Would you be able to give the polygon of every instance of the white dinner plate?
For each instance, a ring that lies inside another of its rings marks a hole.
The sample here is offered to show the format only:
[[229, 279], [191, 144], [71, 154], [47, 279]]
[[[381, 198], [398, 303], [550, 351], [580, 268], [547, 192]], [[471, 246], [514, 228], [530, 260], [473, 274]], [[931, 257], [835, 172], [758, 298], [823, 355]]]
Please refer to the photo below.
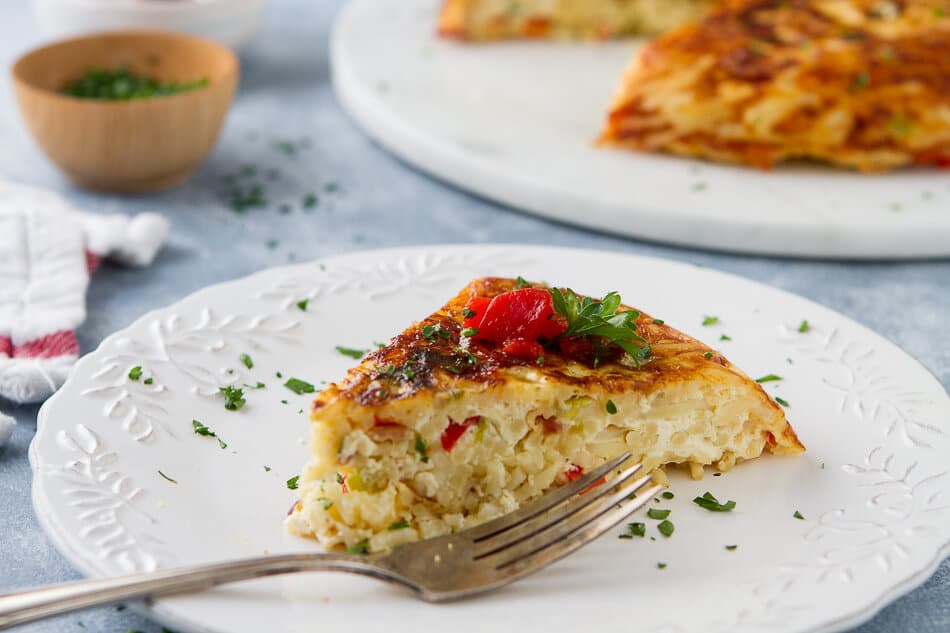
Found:
[[816, 165], [779, 166], [771, 171], [593, 147], [621, 73], [630, 60], [633, 48], [629, 42], [589, 43], [513, 42], [470, 44], [441, 40], [435, 34], [438, 0], [350, 0], [342, 10], [332, 36], [332, 65], [335, 88], [343, 106], [364, 130], [392, 152], [434, 176], [485, 197], [552, 219], [631, 236], [678, 244], [763, 254], [847, 258], [914, 258], [950, 255], [950, 179], [946, 170], [915, 168], [884, 174], [862, 174]]
[[[32, 454], [35, 511], [57, 547], [86, 575], [100, 576], [265, 553], [318, 550], [313, 542], [286, 535], [282, 521], [295, 496], [285, 485], [307, 459], [309, 395], [296, 395], [281, 385], [291, 376], [317, 384], [340, 378], [354, 361], [334, 351], [336, 345], [368, 349], [433, 311], [475, 276], [494, 274], [545, 280], [595, 295], [617, 289], [626, 301], [711, 344], [754, 377], [777, 373], [784, 379], [765, 383], [768, 392], [788, 402], [788, 416], [809, 451], [800, 457], [767, 456], [698, 482], [674, 472], [670, 483], [676, 499], [650, 505], [670, 509], [676, 532], [666, 539], [648, 518], [647, 538], [620, 540], [618, 530], [550, 568], [507, 589], [465, 602], [433, 606], [369, 579], [331, 574], [274, 578], [157, 602], [153, 614], [178, 630], [228, 633], [347, 631], [351, 633], [509, 630], [514, 618], [524, 633], [629, 632], [750, 632], [838, 631], [869, 617], [885, 603], [922, 582], [939, 564], [950, 541], [950, 399], [933, 376], [895, 346], [845, 317], [796, 296], [715, 271], [655, 259], [591, 251], [522, 246], [454, 246], [366, 252], [273, 270], [202, 290], [172, 306], [148, 314], [80, 360], [66, 385], [42, 408]], [[265, 388], [245, 389], [247, 403], [240, 411], [225, 411], [218, 387], [258, 383]], [[707, 490], [738, 505], [731, 513], [709, 513], [690, 501]], [[227, 446], [193, 432], [192, 419], [209, 426]], [[143, 368], [139, 381], [128, 378], [135, 366]], [[718, 324], [702, 326], [705, 316], [718, 316]], [[243, 365], [240, 354], [249, 354], [253, 367]], [[797, 331], [806, 318], [811, 329]]]

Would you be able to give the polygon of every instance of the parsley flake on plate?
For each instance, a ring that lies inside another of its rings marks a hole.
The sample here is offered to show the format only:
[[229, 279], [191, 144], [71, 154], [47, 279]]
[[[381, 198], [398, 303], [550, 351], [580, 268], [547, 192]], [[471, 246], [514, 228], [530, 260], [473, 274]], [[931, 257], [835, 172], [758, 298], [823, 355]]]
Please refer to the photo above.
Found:
[[302, 311], [307, 311], [307, 308], [309, 303], [309, 299], [304, 299], [297, 302], [296, 301], [296, 306]]
[[287, 479], [286, 484], [287, 488], [291, 490], [296, 490], [298, 487], [299, 479], [299, 475]]
[[219, 392], [225, 397], [224, 405], [225, 409], [233, 411], [241, 409], [246, 404], [243, 389], [229, 386], [219, 388]]
[[175, 484], [179, 483], [176, 480], [170, 477], [164, 473], [160, 470], [157, 470], [157, 473], [164, 479], [171, 483]]
[[131, 368], [128, 374], [128, 378], [133, 381], [137, 381], [141, 378], [142, 374], [142, 366], [136, 366]]
[[665, 491], [660, 495], [665, 499], [673, 499], [674, 497], [675, 496], [673, 492], [669, 491]]
[[358, 360], [362, 359], [368, 352], [368, 350], [364, 350], [337, 345], [334, 349], [339, 353], [345, 356]]
[[239, 357], [239, 359], [245, 367], [249, 369], [253, 369], [254, 364], [250, 356], [246, 353], [242, 353]]
[[673, 523], [668, 520], [664, 520], [657, 525], [658, 531], [665, 537], [669, 537], [674, 533], [675, 527]]
[[804, 333], [808, 332], [811, 328], [808, 320], [802, 320], [797, 329], [798, 333]]
[[312, 384], [297, 378], [291, 377], [284, 384], [284, 386], [298, 395], [300, 395], [314, 392], [316, 388]]
[[669, 515], [671, 511], [667, 509], [668, 510], [663, 510], [655, 508], [650, 508], [647, 513], [647, 516], [652, 519], [659, 520], [666, 519]]
[[763, 383], [783, 380], [783, 377], [775, 374], [768, 374], [754, 380], [758, 383]]
[[793, 515], [793, 517], [800, 520], [804, 520], [806, 518], [799, 512], [801, 511], [796, 510]]
[[784, 407], [788, 408], [791, 405], [786, 400], [780, 397], [777, 396], [774, 398], [777, 403]]
[[736, 506], [736, 502], [732, 500], [727, 501], [724, 503], [720, 503], [716, 497], [712, 493], [707, 491], [704, 495], [694, 498], [693, 502], [706, 510], [714, 512], [729, 512]]
[[217, 434], [208, 427], [196, 419], [192, 421], [194, 433], [201, 436], [216, 438], [222, 450], [227, 448], [227, 444], [217, 436]]
[[736, 545], [726, 545], [725, 548], [728, 551], [734, 551], [736, 550], [738, 546]]
[[660, 570], [667, 568], [667, 564], [663, 562], [658, 562], [657, 565], [657, 569], [661, 569]]
[[720, 320], [718, 316], [706, 315], [702, 322], [702, 326], [708, 327], [717, 324]]

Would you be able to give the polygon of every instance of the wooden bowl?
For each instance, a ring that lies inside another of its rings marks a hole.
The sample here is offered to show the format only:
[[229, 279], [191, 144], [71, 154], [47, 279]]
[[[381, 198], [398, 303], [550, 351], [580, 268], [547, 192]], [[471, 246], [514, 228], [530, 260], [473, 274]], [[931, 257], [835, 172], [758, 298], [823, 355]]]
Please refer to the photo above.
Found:
[[[161, 31], [124, 31], [98, 34], [60, 41], [27, 53], [14, 63], [12, 73], [15, 95], [26, 124], [44, 153], [78, 186], [113, 192], [147, 192], [175, 186], [188, 178], [213, 147], [238, 83], [239, 64], [232, 50], [200, 37]], [[67, 83], [82, 76], [90, 66], [112, 69], [125, 65], [136, 73], [181, 82], [208, 78], [208, 86], [173, 95], [127, 101], [102, 101], [69, 97], [60, 92]]]

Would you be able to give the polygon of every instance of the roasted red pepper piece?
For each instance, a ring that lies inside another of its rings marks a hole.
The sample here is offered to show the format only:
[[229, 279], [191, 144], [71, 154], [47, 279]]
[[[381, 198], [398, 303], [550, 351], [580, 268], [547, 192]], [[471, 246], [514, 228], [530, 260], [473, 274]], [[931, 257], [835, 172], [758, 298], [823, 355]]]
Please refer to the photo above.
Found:
[[481, 420], [481, 416], [472, 416], [467, 418], [461, 423], [457, 423], [450, 418], [448, 425], [441, 435], [441, 445], [446, 452], [450, 452], [467, 429], [469, 427], [477, 423]]
[[[471, 319], [472, 323], [471, 327], [476, 327], [479, 331], [473, 338], [484, 341], [500, 343], [515, 339], [524, 339], [535, 341], [541, 338], [552, 338], [564, 331], [565, 325], [558, 320], [551, 320], [555, 314], [551, 297], [547, 290], [538, 288], [524, 288], [500, 294], [492, 299], [480, 320], [477, 315]], [[474, 299], [467, 307], [480, 313], [479, 307], [473, 306]]]
[[564, 474], [568, 481], [573, 481], [579, 478], [584, 475], [584, 470], [582, 467], [575, 464], [572, 464], [571, 466]]
[[533, 360], [543, 356], [544, 350], [540, 343], [531, 340], [518, 338], [520, 339], [510, 339], [503, 344], [501, 349], [504, 353], [515, 357]]

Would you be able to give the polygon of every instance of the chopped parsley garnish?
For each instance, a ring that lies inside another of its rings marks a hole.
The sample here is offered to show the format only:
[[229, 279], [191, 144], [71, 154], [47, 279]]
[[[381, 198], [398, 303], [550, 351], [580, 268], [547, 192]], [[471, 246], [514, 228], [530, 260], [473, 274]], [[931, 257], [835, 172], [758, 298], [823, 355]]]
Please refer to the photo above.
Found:
[[128, 378], [133, 381], [137, 381], [141, 378], [142, 374], [142, 366], [136, 366], [131, 368], [128, 374]]
[[223, 395], [225, 400], [224, 405], [225, 409], [233, 411], [241, 409], [246, 404], [243, 389], [229, 386], [219, 388], [219, 392]]
[[345, 356], [358, 360], [362, 359], [368, 352], [368, 350], [364, 350], [337, 345], [334, 349], [339, 353]]
[[240, 361], [249, 369], [253, 368], [254, 364], [250, 356], [246, 353], [242, 353], [239, 357]]
[[286, 483], [287, 489], [294, 490], [298, 488], [299, 478], [299, 474], [287, 480]]
[[402, 529], [408, 528], [410, 525], [409, 521], [405, 520], [400, 520], [389, 525], [387, 529], [390, 531], [394, 531]]
[[363, 555], [369, 553], [369, 546], [368, 541], [369, 540], [365, 539], [351, 546], [346, 548], [345, 552], [349, 554], [356, 554]]
[[227, 444], [217, 436], [217, 434], [204, 424], [197, 420], [192, 421], [194, 433], [201, 436], [216, 438], [222, 450], [227, 448]]
[[713, 512], [726, 512], [730, 511], [736, 506], [736, 502], [732, 500], [727, 501], [724, 503], [720, 503], [716, 497], [712, 493], [707, 491], [704, 495], [694, 498], [693, 502], [703, 508]]
[[309, 303], [309, 299], [304, 299], [297, 302], [296, 301], [296, 306], [302, 311], [307, 311], [307, 308]]
[[665, 324], [665, 321], [661, 319], [653, 319], [652, 323], [654, 324], [661, 325]]
[[738, 546], [736, 545], [726, 545], [725, 548], [728, 551], [734, 551], [736, 550]]
[[806, 518], [799, 512], [801, 511], [796, 510], [793, 515], [793, 517], [800, 520], [804, 520]]
[[776, 402], [782, 406], [787, 408], [790, 406], [788, 402], [784, 399], [780, 397], [777, 396], [774, 398]]
[[417, 434], [415, 437], [414, 446], [415, 450], [419, 453], [420, 459], [423, 463], [427, 463], [429, 460], [427, 453], [427, 447], [425, 442], [421, 436]]
[[662, 570], [663, 568], [664, 570], [667, 566], [667, 564], [663, 562], [658, 562], [657, 564], [657, 568]]
[[164, 479], [170, 482], [170, 483], [177, 484], [178, 482], [164, 473], [160, 470], [157, 470], [158, 474]]
[[808, 320], [802, 320], [797, 329], [798, 333], [804, 333], [808, 332], [811, 328], [810, 324], [809, 324]]
[[264, 465], [263, 468], [265, 472], [269, 472], [271, 471], [271, 467], [266, 465]]
[[669, 491], [665, 491], [660, 495], [665, 499], [673, 499], [674, 497], [675, 496], [673, 492]]
[[645, 537], [646, 527], [645, 523], [640, 522], [627, 523], [627, 532], [632, 538], [633, 536], [640, 537]]
[[775, 381], [780, 381], [784, 379], [780, 376], [775, 374], [768, 374], [756, 379], [756, 383], [763, 383]]
[[265, 383], [258, 381], [255, 385], [251, 385], [246, 383], [245, 382], [243, 386], [247, 388], [256, 390], [261, 389], [266, 387]]
[[675, 527], [673, 523], [667, 520], [664, 520], [656, 526], [658, 530], [664, 537], [669, 537], [674, 533]]
[[446, 339], [451, 338], [451, 333], [442, 328], [441, 324], [429, 324], [421, 327], [421, 332], [424, 337], [429, 340], [434, 340], [436, 337]]
[[671, 511], [669, 510], [663, 510], [655, 508], [650, 508], [647, 512], [648, 517], [655, 520], [659, 520], [666, 519], [669, 515]]
[[716, 324], [720, 321], [719, 317], [715, 316], [710, 316], [708, 315], [704, 317], [702, 322], [702, 326], [711, 326]]
[[154, 381], [152, 377], [147, 377], [143, 382], [143, 384], [149, 385], [153, 384]]
[[297, 378], [291, 377], [284, 384], [284, 386], [298, 395], [315, 392], [315, 388], [312, 384]]
[[608, 400], [605, 407], [608, 414], [612, 415], [616, 414], [618, 410], [615, 404], [612, 400]]
[[529, 282], [519, 275], [516, 279], [516, 283], [513, 289], [517, 290], [525, 288], [530, 288], [534, 286]]
[[477, 312], [470, 308], [466, 307], [462, 309], [462, 314], [464, 318], [468, 319], [473, 317], [476, 316]]
[[478, 365], [478, 359], [476, 355], [470, 351], [464, 348], [458, 347], [456, 351], [464, 356], [468, 362], [469, 362], [473, 365]]
[[479, 331], [477, 328], [471, 327], [467, 327], [460, 332], [463, 337], [473, 337], [477, 335]]
[[722, 341], [731, 341], [732, 339], [729, 335], [725, 334], [721, 334], [719, 340]]
[[636, 321], [640, 313], [634, 310], [616, 312], [621, 303], [621, 296], [615, 292], [609, 292], [599, 301], [586, 296], [582, 299], [569, 289], [563, 291], [552, 287], [549, 291], [555, 311], [567, 319], [567, 328], [558, 338], [596, 336], [604, 338], [620, 347], [629, 355], [637, 366], [649, 360], [651, 353], [650, 347], [644, 339], [637, 334]]
[[852, 92], [856, 92], [865, 89], [870, 83], [870, 76], [868, 72], [863, 71], [854, 76], [848, 89]]
[[704, 353], [704, 357], [708, 359], [710, 359], [713, 357], [713, 353], [709, 351], [708, 351]]

